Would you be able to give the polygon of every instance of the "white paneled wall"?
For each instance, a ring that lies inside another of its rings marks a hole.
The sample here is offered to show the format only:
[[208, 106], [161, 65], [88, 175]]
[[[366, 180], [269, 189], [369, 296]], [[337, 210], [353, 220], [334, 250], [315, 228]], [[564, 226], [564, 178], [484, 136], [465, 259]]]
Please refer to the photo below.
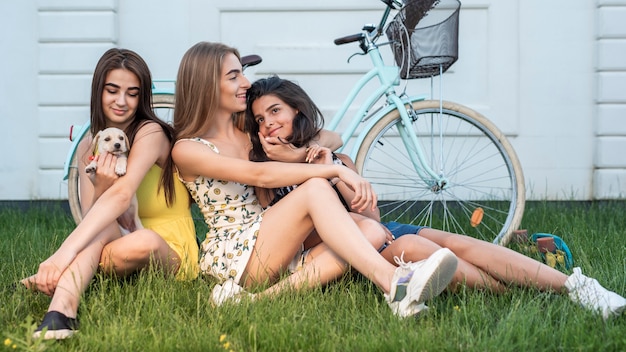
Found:
[[[380, 0], [321, 0], [310, 2], [283, 0], [241, 0], [237, 1], [191, 0], [39, 0], [35, 1], [0, 1], [0, 12], [6, 15], [0, 23], [0, 114], [3, 124], [0, 141], [0, 200], [63, 199], [67, 193], [66, 184], [62, 181], [63, 165], [70, 143], [67, 138], [71, 124], [80, 124], [88, 119], [91, 75], [98, 59], [107, 48], [118, 46], [134, 49], [145, 58], [156, 79], [175, 79], [178, 64], [186, 49], [200, 40], [219, 41], [238, 47], [243, 54], [255, 53], [263, 55], [264, 63], [247, 71], [251, 79], [277, 73], [300, 82], [314, 98], [327, 116], [332, 115], [355, 80], [367, 67], [367, 61], [357, 56], [347, 65], [346, 60], [357, 48], [349, 46], [336, 47], [332, 39], [357, 32], [361, 25], [377, 21], [382, 7]], [[444, 76], [444, 98], [467, 105], [489, 117], [508, 135], [522, 162], [530, 199], [601, 199], [626, 197], [626, 13], [626, 0], [573, 1], [569, 0], [463, 0], [460, 25], [459, 60]], [[411, 94], [430, 91], [430, 83], [411, 82]]]
[[626, 198], [626, 49], [626, 0], [599, 0], [597, 11], [597, 64], [596, 68], [597, 86], [597, 112], [594, 164], [594, 198]]
[[67, 191], [62, 179], [62, 168], [65, 155], [70, 147], [69, 137], [69, 127], [74, 124], [81, 124], [89, 119], [89, 107], [92, 73], [97, 61], [105, 50], [116, 45], [118, 39], [117, 0], [94, 0], [88, 1], [70, 0], [45, 1], [41, 0], [37, 9], [38, 45], [39, 66], [38, 71], [38, 110], [39, 142], [38, 154], [40, 158], [37, 198], [66, 198]]

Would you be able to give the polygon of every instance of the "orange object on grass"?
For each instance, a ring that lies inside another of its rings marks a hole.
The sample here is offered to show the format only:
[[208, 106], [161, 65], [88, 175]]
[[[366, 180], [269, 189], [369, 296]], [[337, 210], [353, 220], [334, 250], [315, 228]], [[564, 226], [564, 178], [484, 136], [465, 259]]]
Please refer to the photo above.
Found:
[[473, 227], [477, 227], [481, 222], [483, 218], [484, 212], [484, 211], [480, 206], [473, 211], [470, 221], [471, 226]]

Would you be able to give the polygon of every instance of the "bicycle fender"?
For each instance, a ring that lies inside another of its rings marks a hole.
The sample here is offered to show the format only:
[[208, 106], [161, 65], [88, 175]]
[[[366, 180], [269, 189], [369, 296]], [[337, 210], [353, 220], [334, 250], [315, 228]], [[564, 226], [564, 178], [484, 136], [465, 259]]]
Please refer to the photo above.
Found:
[[[372, 129], [375, 124], [387, 114], [393, 110], [396, 109], [396, 105], [388, 104], [381, 109], [376, 111], [374, 115], [366, 117], [366, 118], [362, 120], [370, 120], [358, 135], [355, 143], [352, 147], [350, 151], [349, 155], [352, 160], [356, 160], [356, 155], [360, 146], [365, 138], [368, 132]], [[426, 100], [426, 95], [421, 95], [419, 96], [413, 96], [403, 99], [402, 98], [403, 103], [413, 103]]]
[[63, 180], [68, 180], [69, 176], [70, 165], [73, 158], [77, 150], [78, 145], [87, 132], [89, 131], [90, 127], [90, 121], [88, 121], [83, 125], [77, 127], [80, 127], [76, 136], [73, 141], [69, 151], [66, 157], [66, 160], [64, 164]]

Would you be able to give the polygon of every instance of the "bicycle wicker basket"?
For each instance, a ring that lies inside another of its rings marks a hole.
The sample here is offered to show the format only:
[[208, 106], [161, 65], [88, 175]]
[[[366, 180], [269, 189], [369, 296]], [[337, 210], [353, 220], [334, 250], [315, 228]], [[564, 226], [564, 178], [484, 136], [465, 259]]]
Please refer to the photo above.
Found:
[[402, 79], [411, 79], [432, 77], [444, 72], [458, 59], [458, 27], [460, 4], [459, 0], [413, 0], [407, 2], [405, 6], [401, 9], [387, 26], [386, 35], [392, 43], [391, 47], [394, 55], [394, 59], [400, 68], [400, 75]]

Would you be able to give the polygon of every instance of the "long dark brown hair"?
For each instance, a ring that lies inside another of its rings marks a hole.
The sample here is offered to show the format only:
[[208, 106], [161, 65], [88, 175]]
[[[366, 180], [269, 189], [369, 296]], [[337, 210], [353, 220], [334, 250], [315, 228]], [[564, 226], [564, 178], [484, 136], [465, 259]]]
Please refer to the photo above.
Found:
[[294, 109], [298, 112], [293, 121], [293, 134], [286, 139], [285, 143], [290, 143], [297, 147], [306, 146], [323, 129], [324, 120], [320, 110], [305, 91], [297, 84], [293, 82], [274, 75], [267, 78], [256, 80], [247, 92], [247, 103], [245, 125], [245, 130], [250, 136], [252, 147], [249, 157], [251, 161], [267, 161], [268, 159], [263, 149], [258, 136], [259, 126], [254, 117], [252, 110], [252, 105], [255, 100], [267, 95], [272, 95], [278, 98]]
[[[95, 136], [97, 132], [107, 127], [107, 120], [103, 109], [102, 98], [107, 76], [112, 70], [123, 69], [133, 73], [139, 81], [139, 97], [137, 109], [132, 121], [125, 131], [128, 137], [131, 148], [138, 130], [147, 123], [152, 122], [159, 124], [171, 144], [174, 138], [174, 130], [171, 126], [157, 117], [152, 108], [152, 83], [151, 74], [147, 64], [138, 54], [128, 49], [112, 48], [104, 53], [97, 64], [93, 75], [91, 93], [91, 125], [90, 129], [91, 135]], [[172, 204], [175, 196], [174, 192], [173, 163], [169, 155], [162, 171], [159, 188], [163, 188], [168, 206]]]

